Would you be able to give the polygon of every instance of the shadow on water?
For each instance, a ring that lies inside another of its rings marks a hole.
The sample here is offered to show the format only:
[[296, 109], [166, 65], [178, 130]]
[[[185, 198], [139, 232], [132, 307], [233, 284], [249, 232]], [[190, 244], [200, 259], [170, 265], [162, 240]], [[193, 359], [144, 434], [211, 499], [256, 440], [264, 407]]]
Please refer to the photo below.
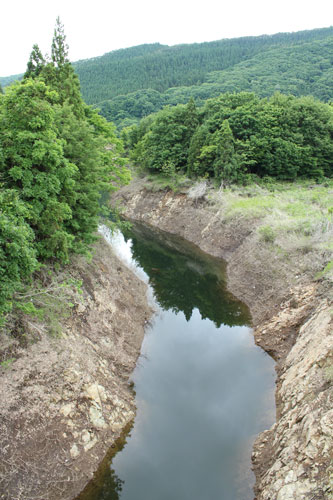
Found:
[[226, 290], [226, 270], [224, 262], [210, 256], [181, 238], [135, 223], [124, 235], [115, 236], [111, 241], [111, 245], [130, 267], [135, 266], [138, 273], [148, 279], [154, 298], [157, 312], [143, 342], [141, 357], [133, 374], [136, 397], [137, 414], [134, 424], [126, 429], [115, 449], [111, 449], [92, 481], [77, 500], [251, 500], [254, 479], [250, 463], [251, 447], [255, 436], [274, 422], [274, 363], [254, 342], [252, 333], [249, 327], [251, 320], [248, 308]]
[[149, 283], [153, 289], [156, 300], [163, 310], [171, 310], [176, 313], [182, 311], [189, 322], [193, 311], [196, 307], [200, 312], [202, 319], [210, 319], [218, 327], [223, 324], [228, 326], [245, 325], [250, 325], [250, 312], [246, 305], [242, 303], [226, 290], [226, 266], [224, 262], [203, 252], [196, 246], [177, 236], [150, 228], [144, 225], [136, 223], [124, 234], [125, 238], [132, 240], [132, 257], [144, 270], [149, 277]]
[[130, 436], [130, 433], [134, 423], [132, 420], [124, 429], [120, 437], [116, 440], [115, 444], [111, 447], [103, 460], [93, 478], [79, 496], [77, 496], [75, 500], [96, 500], [97, 497], [100, 500], [119, 500], [124, 482], [124, 481], [119, 478], [111, 466], [112, 460], [116, 454], [122, 450], [126, 444], [127, 440]]

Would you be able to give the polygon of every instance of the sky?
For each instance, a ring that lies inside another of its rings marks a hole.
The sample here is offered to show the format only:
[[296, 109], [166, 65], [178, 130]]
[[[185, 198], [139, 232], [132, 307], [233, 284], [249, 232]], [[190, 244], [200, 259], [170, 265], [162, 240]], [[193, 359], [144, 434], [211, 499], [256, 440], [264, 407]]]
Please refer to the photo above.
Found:
[[333, 0], [230, 0], [226, 2], [222, 0], [165, 0], [161, 3], [157, 0], [89, 0], [57, 0], [53, 2], [46, 0], [3, 0], [0, 11], [0, 76], [7, 76], [24, 72], [33, 44], [37, 43], [44, 54], [49, 53], [56, 19], [59, 16], [65, 28], [71, 61], [98, 56], [110, 51], [146, 43], [158, 42], [169, 45], [209, 41], [244, 36], [252, 36], [326, 27], [333, 25]]

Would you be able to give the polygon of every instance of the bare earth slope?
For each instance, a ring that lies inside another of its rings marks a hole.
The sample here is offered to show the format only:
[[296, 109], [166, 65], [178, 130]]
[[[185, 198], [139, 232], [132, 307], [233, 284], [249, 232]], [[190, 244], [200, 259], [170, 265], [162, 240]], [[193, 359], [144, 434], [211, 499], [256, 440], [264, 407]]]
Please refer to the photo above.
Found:
[[249, 305], [252, 313], [256, 342], [276, 359], [277, 381], [276, 401], [277, 422], [271, 429], [261, 434], [256, 441], [253, 453], [253, 465], [256, 476], [256, 500], [322, 500], [332, 498], [332, 439], [333, 435], [332, 384], [333, 338], [332, 299], [326, 285], [319, 282], [312, 282], [307, 276], [299, 275], [298, 262], [288, 262], [278, 267], [271, 253], [259, 240], [255, 218], [250, 222], [241, 218], [226, 223], [220, 215], [218, 208], [203, 200], [192, 201], [186, 194], [175, 194], [170, 191], [153, 192], [146, 189], [144, 181], [138, 181], [120, 190], [112, 199], [123, 206], [127, 217], [145, 222], [165, 230], [182, 236], [210, 254], [226, 259], [228, 263], [228, 286], [233, 293]]
[[109, 448], [125, 425], [133, 419], [135, 414], [134, 395], [128, 383], [128, 378], [134, 367], [139, 354], [144, 332], [144, 326], [151, 313], [145, 298], [145, 285], [134, 276], [113, 254], [109, 246], [102, 240], [97, 243], [94, 258], [90, 264], [78, 257], [71, 270], [73, 275], [83, 280], [83, 301], [76, 304], [75, 310], [64, 326], [62, 338], [54, 338], [42, 333], [39, 340], [18, 353], [19, 357], [9, 368], [1, 370], [0, 387], [1, 398], [0, 415], [0, 498], [6, 500], [69, 500], [78, 494], [88, 482]]

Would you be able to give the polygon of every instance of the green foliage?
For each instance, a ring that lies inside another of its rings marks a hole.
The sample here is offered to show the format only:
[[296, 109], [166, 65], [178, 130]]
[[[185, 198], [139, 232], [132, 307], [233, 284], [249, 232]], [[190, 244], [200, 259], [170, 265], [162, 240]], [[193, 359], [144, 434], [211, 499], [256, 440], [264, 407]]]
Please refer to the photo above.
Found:
[[[0, 211], [0, 314], [4, 315], [12, 308], [12, 299], [14, 292], [18, 298], [21, 288], [38, 266], [38, 262], [49, 261], [68, 263], [72, 252], [88, 253], [90, 244], [94, 241], [100, 215], [108, 214], [108, 208], [101, 195], [128, 181], [129, 175], [124, 163], [121, 141], [116, 137], [114, 127], [83, 102], [77, 77], [68, 61], [66, 41], [62, 26], [58, 18], [52, 45], [52, 62], [46, 62], [36, 45], [33, 50], [24, 79], [11, 85], [0, 99]], [[19, 300], [17, 308], [30, 314], [37, 313], [30, 302], [24, 305]]]
[[299, 177], [319, 179], [333, 176], [333, 110], [331, 106], [309, 97], [298, 98], [276, 94], [270, 98], [261, 99], [253, 94], [243, 92], [236, 94], [223, 94], [216, 98], [208, 100], [203, 108], [198, 112], [192, 100], [187, 106], [167, 107], [152, 116], [137, 127], [133, 126], [125, 132], [128, 147], [132, 148], [131, 157], [136, 163], [151, 171], [164, 171], [172, 164], [176, 171], [186, 171], [190, 177], [209, 175], [219, 185], [234, 182], [248, 183], [252, 177], [268, 179], [272, 177], [282, 180], [293, 180]]
[[[87, 103], [97, 105], [101, 110], [102, 115], [116, 124], [119, 129], [133, 125], [143, 118], [167, 105], [186, 104], [192, 97], [199, 106], [206, 100], [228, 92], [253, 92], [262, 97], [268, 97], [277, 92], [299, 96], [312, 95], [325, 102], [333, 98], [332, 88], [333, 70], [331, 59], [333, 47], [333, 27], [291, 33], [281, 33], [271, 36], [247, 37], [221, 40], [207, 43], [181, 45], [170, 47], [158, 44], [150, 44], [114, 51], [95, 58], [76, 62], [73, 66], [79, 76], [83, 94]], [[59, 61], [60, 67], [64, 67], [68, 58], [68, 51], [62, 25], [58, 22], [52, 47], [52, 63], [57, 67]], [[21, 75], [0, 78], [1, 85], [6, 86]]]
[[5, 190], [1, 189], [0, 192], [0, 317], [0, 326], [2, 322], [1, 318], [11, 310], [12, 304], [11, 298], [15, 290], [21, 286], [22, 281], [27, 280], [38, 267], [38, 263], [36, 257], [36, 251], [33, 240], [34, 236], [33, 232], [26, 220], [29, 216], [27, 207], [20, 201], [16, 192], [12, 190]]
[[[80, 78], [84, 97], [88, 103], [95, 104], [118, 96], [136, 92], [142, 89], [148, 90], [152, 89], [160, 93], [174, 87], [185, 87], [210, 83], [209, 73], [216, 71], [227, 71], [241, 63], [250, 60], [258, 54], [258, 60], [262, 59], [264, 54], [274, 50], [283, 52], [287, 47], [291, 53], [299, 47], [301, 53], [311, 54], [311, 50], [301, 48], [308, 43], [324, 41], [333, 35], [333, 28], [324, 28], [315, 30], [292, 33], [281, 33], [270, 36], [247, 37], [221, 40], [207, 43], [180, 45], [171, 47], [158, 44], [150, 44], [114, 51], [93, 59], [85, 60], [75, 63], [75, 68]], [[280, 74], [288, 70], [291, 74], [294, 61], [290, 61], [285, 55], [281, 55]], [[323, 70], [330, 68], [330, 55], [321, 48], [320, 53], [320, 63]], [[279, 84], [280, 78], [274, 83], [273, 92], [278, 89], [274, 87]], [[271, 60], [266, 62], [266, 66], [269, 72]], [[220, 89], [217, 93], [233, 90], [229, 88], [224, 90]], [[314, 54], [311, 63], [316, 59], [318, 54]], [[209, 94], [202, 97], [206, 99], [213, 94]], [[307, 65], [303, 72], [309, 71]], [[271, 77], [273, 81], [278, 72]], [[187, 94], [185, 102], [191, 97]], [[308, 62], [305, 58], [301, 64]], [[239, 87], [232, 87], [242, 91]], [[243, 90], [253, 90], [247, 88]]]
[[61, 22], [59, 16], [56, 20], [56, 24], [53, 38], [51, 48], [51, 59], [54, 66], [58, 68], [62, 68], [66, 63], [69, 63], [68, 54], [68, 46], [66, 42], [66, 37], [64, 33], [64, 28]]
[[259, 228], [260, 239], [261, 238], [264, 242], [269, 243], [273, 243], [275, 239], [276, 236], [272, 227], [267, 225], [264, 225]]
[[104, 117], [112, 121], [120, 128], [132, 125], [142, 118], [168, 105], [186, 104], [191, 97], [199, 104], [208, 99], [226, 92], [242, 91], [253, 92], [262, 97], [272, 96], [276, 91], [297, 96], [312, 95], [324, 101], [328, 101], [333, 98], [331, 81], [333, 77], [331, 58], [333, 46], [333, 28], [322, 29], [292, 33], [282, 33], [271, 36], [247, 37], [197, 44], [192, 44], [170, 47], [157, 44], [140, 46], [108, 53], [101, 57], [79, 62], [74, 65], [80, 79], [84, 97], [88, 103], [98, 105]]
[[27, 79], [20, 83], [13, 84], [8, 90], [3, 100], [3, 112], [0, 127], [2, 134], [2, 144], [4, 163], [1, 169], [6, 189], [15, 189], [27, 206], [29, 222], [35, 234], [38, 255], [42, 258], [49, 258], [54, 257], [63, 261], [68, 261], [68, 254], [72, 246], [73, 236], [64, 228], [64, 222], [72, 217], [69, 199], [75, 195], [74, 186], [77, 167], [64, 156], [63, 143], [58, 136], [55, 124], [55, 112], [53, 104], [57, 101], [57, 94], [48, 87], [42, 81]]
[[15, 360], [15, 358], [10, 358], [5, 360], [1, 362], [0, 363], [0, 367], [4, 369], [8, 369], [12, 364]]
[[320, 273], [317, 274], [317, 279], [331, 276], [333, 282], [333, 260], [331, 260]]
[[133, 154], [133, 158], [145, 168], [151, 171], [167, 169], [172, 164], [177, 172], [186, 166], [190, 138], [189, 129], [186, 125], [189, 109], [185, 106], [180, 105], [174, 108], [166, 107], [156, 115], [156, 118], [142, 138]]
[[46, 63], [45, 59], [40, 50], [37, 44], [34, 44], [33, 47], [27, 66], [27, 69], [24, 75], [24, 78], [35, 78], [39, 76], [43, 69]]

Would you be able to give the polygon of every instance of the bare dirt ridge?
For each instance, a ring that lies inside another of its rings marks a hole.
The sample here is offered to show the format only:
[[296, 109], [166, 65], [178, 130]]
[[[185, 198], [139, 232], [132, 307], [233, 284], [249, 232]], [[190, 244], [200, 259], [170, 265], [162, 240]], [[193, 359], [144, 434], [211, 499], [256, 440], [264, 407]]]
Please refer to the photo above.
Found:
[[138, 180], [113, 195], [113, 201], [123, 206], [125, 216], [179, 235], [196, 244], [206, 252], [225, 259], [228, 264], [228, 287], [235, 295], [249, 306], [252, 313], [255, 341], [275, 359], [277, 375], [276, 404], [277, 421], [272, 428], [259, 435], [255, 443], [252, 458], [253, 466], [256, 477], [255, 494], [257, 500], [321, 500], [333, 498], [332, 487], [333, 397], [332, 382], [333, 340], [332, 301], [329, 291], [324, 283], [314, 282], [306, 275], [298, 275], [297, 262], [288, 262], [278, 268], [267, 248], [258, 241], [256, 227], [257, 222], [240, 219], [226, 223], [220, 215], [217, 207], [213, 206], [205, 199], [193, 201], [185, 193], [175, 194], [170, 191], [153, 192], [147, 189], [144, 180]]
[[77, 258], [70, 270], [72, 275], [83, 280], [83, 297], [75, 305], [74, 312], [63, 326], [62, 337], [53, 338], [46, 334], [41, 334], [39, 340], [18, 352], [18, 358], [10, 367], [1, 369], [0, 388], [1, 395], [0, 418], [0, 498], [4, 500], [70, 500], [80, 492], [91, 478], [110, 446], [119, 436], [122, 430], [135, 416], [134, 394], [128, 382], [139, 354], [144, 332], [144, 327], [151, 314], [145, 298], [146, 285], [133, 275], [113, 254], [109, 245], [102, 240], [97, 243], [92, 263], [88, 263], [82, 258]]

